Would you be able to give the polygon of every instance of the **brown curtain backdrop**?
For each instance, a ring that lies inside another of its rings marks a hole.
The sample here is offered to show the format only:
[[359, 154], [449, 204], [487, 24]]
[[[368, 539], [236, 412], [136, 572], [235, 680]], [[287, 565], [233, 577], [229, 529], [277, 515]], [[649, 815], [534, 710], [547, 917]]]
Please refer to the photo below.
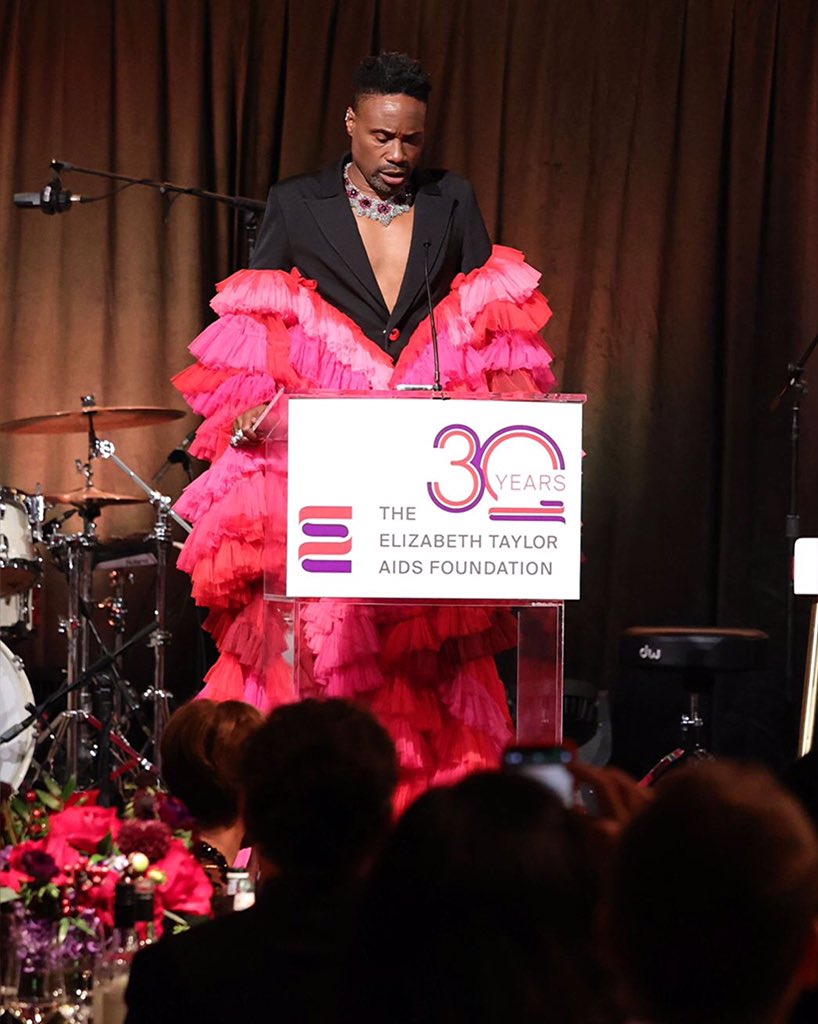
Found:
[[[568, 610], [568, 670], [604, 683], [613, 681], [621, 626], [649, 622], [760, 626], [773, 632], [780, 653], [788, 566], [784, 530], [787, 505], [789, 413], [768, 413], [769, 401], [818, 327], [818, 7], [815, 0], [170, 0], [0, 0], [0, 416], [4, 419], [74, 407], [88, 390], [107, 404], [181, 404], [168, 379], [188, 362], [185, 345], [206, 322], [212, 285], [244, 260], [240, 228], [231, 213], [188, 197], [170, 201], [141, 187], [55, 218], [13, 208], [10, 194], [46, 184], [49, 158], [261, 198], [271, 181], [333, 160], [344, 147], [343, 116], [355, 63], [374, 49], [403, 49], [424, 59], [434, 76], [427, 160], [472, 178], [493, 238], [525, 250], [556, 313], [547, 330], [562, 390], [587, 393], [583, 598]], [[0, 440], [0, 482], [31, 491], [39, 480], [49, 491], [78, 485], [72, 458], [82, 454], [81, 438], [17, 440]], [[194, 421], [117, 434], [123, 456], [149, 476]], [[804, 400], [802, 486], [803, 532], [818, 533], [818, 395]], [[105, 512], [101, 532], [124, 534], [147, 521], [144, 512], [111, 511]], [[66, 173], [65, 186], [90, 196], [110, 190], [104, 182]], [[124, 480], [107, 464], [98, 472], [101, 485], [121, 490]]]

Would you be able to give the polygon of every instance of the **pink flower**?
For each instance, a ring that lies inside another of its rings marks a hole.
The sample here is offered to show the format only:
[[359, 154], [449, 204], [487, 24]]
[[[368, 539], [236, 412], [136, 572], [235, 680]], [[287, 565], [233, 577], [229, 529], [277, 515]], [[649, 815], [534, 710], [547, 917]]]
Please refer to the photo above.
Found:
[[153, 866], [164, 872], [167, 877], [166, 881], [157, 887], [156, 892], [157, 917], [160, 918], [165, 908], [176, 912], [198, 915], [209, 915], [211, 910], [212, 886], [204, 870], [199, 862], [187, 849], [181, 840], [173, 839], [167, 854]]
[[99, 843], [110, 833], [116, 836], [119, 825], [114, 808], [75, 806], [53, 814], [49, 818], [50, 830], [44, 846], [63, 871], [80, 866], [86, 859], [85, 855], [96, 852]]
[[24, 873], [14, 868], [10, 867], [4, 870], [0, 870], [0, 888], [10, 888], [16, 892], [20, 892], [22, 886], [30, 881], [30, 877]]
[[121, 876], [119, 872], [114, 870], [106, 870], [99, 884], [93, 886], [84, 894], [83, 905], [90, 907], [96, 912], [99, 919], [106, 928], [112, 928], [114, 923], [113, 916], [113, 909], [116, 886]]

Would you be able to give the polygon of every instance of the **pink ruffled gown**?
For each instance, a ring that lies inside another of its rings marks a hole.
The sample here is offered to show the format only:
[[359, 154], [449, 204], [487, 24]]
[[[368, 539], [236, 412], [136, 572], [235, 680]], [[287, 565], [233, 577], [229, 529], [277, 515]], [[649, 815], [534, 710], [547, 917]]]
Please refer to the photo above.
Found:
[[[402, 778], [396, 805], [399, 809], [429, 784], [452, 781], [468, 771], [496, 764], [500, 751], [511, 737], [511, 721], [493, 655], [516, 642], [511, 614], [476, 607], [367, 605], [330, 600], [310, 601], [303, 614], [305, 649], [299, 694], [293, 692], [292, 671], [281, 656], [285, 646], [282, 608], [263, 598], [263, 571], [283, 573], [285, 514], [284, 487], [268, 486], [287, 471], [261, 448], [233, 449], [228, 443], [233, 420], [240, 412], [269, 400], [278, 389], [390, 390], [403, 382], [434, 379], [429, 319], [420, 324], [396, 363], [296, 271], [240, 270], [221, 284], [211, 304], [220, 317], [189, 346], [197, 361], [173, 379], [190, 406], [204, 418], [190, 451], [213, 465], [185, 490], [175, 509], [195, 525], [177, 564], [192, 575], [194, 599], [211, 610], [207, 622], [221, 655], [207, 676], [201, 697], [245, 700], [264, 710], [306, 696], [341, 696], [367, 704], [390, 731], [400, 755]], [[540, 276], [516, 250], [496, 246], [485, 265], [454, 280], [450, 293], [435, 309], [443, 387], [451, 394], [506, 391], [547, 392], [553, 388], [552, 355], [538, 333], [551, 315], [546, 299], [537, 291]]]

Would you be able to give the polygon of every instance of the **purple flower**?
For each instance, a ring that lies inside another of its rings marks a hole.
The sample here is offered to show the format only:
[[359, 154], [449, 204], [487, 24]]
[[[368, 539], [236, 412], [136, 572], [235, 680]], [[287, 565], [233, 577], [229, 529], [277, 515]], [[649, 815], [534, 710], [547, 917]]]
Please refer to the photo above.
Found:
[[25, 974], [40, 972], [53, 963], [53, 953], [54, 925], [52, 921], [37, 918], [18, 912], [15, 930], [15, 949], [17, 958], [21, 961], [21, 971]]
[[174, 832], [182, 830], [191, 830], [194, 825], [194, 820], [184, 803], [177, 798], [169, 796], [159, 803], [159, 819], [170, 827]]
[[57, 874], [59, 869], [53, 857], [45, 851], [35, 849], [26, 851], [21, 860], [23, 870], [38, 884], [45, 885]]
[[372, 204], [372, 200], [366, 196], [362, 196], [360, 199], [360, 203], [361, 207], [365, 208], [369, 208]]
[[11, 854], [13, 849], [12, 844], [0, 849], [0, 871], [5, 871], [9, 869]]
[[99, 935], [100, 925], [99, 919], [94, 911], [90, 909], [84, 909], [78, 916], [85, 926], [91, 930], [93, 934], [86, 931], [72, 922], [66, 934], [60, 950], [60, 956], [64, 964], [69, 964], [96, 957], [101, 949], [101, 943]]

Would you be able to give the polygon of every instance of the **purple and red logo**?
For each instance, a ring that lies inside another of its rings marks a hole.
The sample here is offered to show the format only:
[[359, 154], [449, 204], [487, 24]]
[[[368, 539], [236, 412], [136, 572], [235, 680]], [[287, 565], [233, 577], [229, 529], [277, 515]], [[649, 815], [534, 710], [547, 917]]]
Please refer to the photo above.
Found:
[[427, 484], [430, 499], [442, 510], [455, 513], [469, 511], [479, 504], [487, 493], [492, 500], [488, 510], [489, 519], [496, 521], [537, 521], [565, 523], [565, 504], [558, 494], [566, 489], [565, 461], [562, 451], [554, 439], [539, 428], [528, 425], [507, 426], [493, 433], [482, 444], [476, 432], [466, 424], [451, 424], [438, 432], [433, 446], [459, 456], [448, 461], [453, 470], [444, 484], [436, 480]]
[[302, 568], [305, 572], [318, 573], [350, 573], [352, 569], [351, 559], [342, 557], [351, 552], [352, 542], [349, 527], [344, 523], [352, 520], [352, 506], [306, 506], [299, 511], [299, 520], [302, 535], [309, 538], [316, 538], [300, 543], [298, 551], [298, 557]]

